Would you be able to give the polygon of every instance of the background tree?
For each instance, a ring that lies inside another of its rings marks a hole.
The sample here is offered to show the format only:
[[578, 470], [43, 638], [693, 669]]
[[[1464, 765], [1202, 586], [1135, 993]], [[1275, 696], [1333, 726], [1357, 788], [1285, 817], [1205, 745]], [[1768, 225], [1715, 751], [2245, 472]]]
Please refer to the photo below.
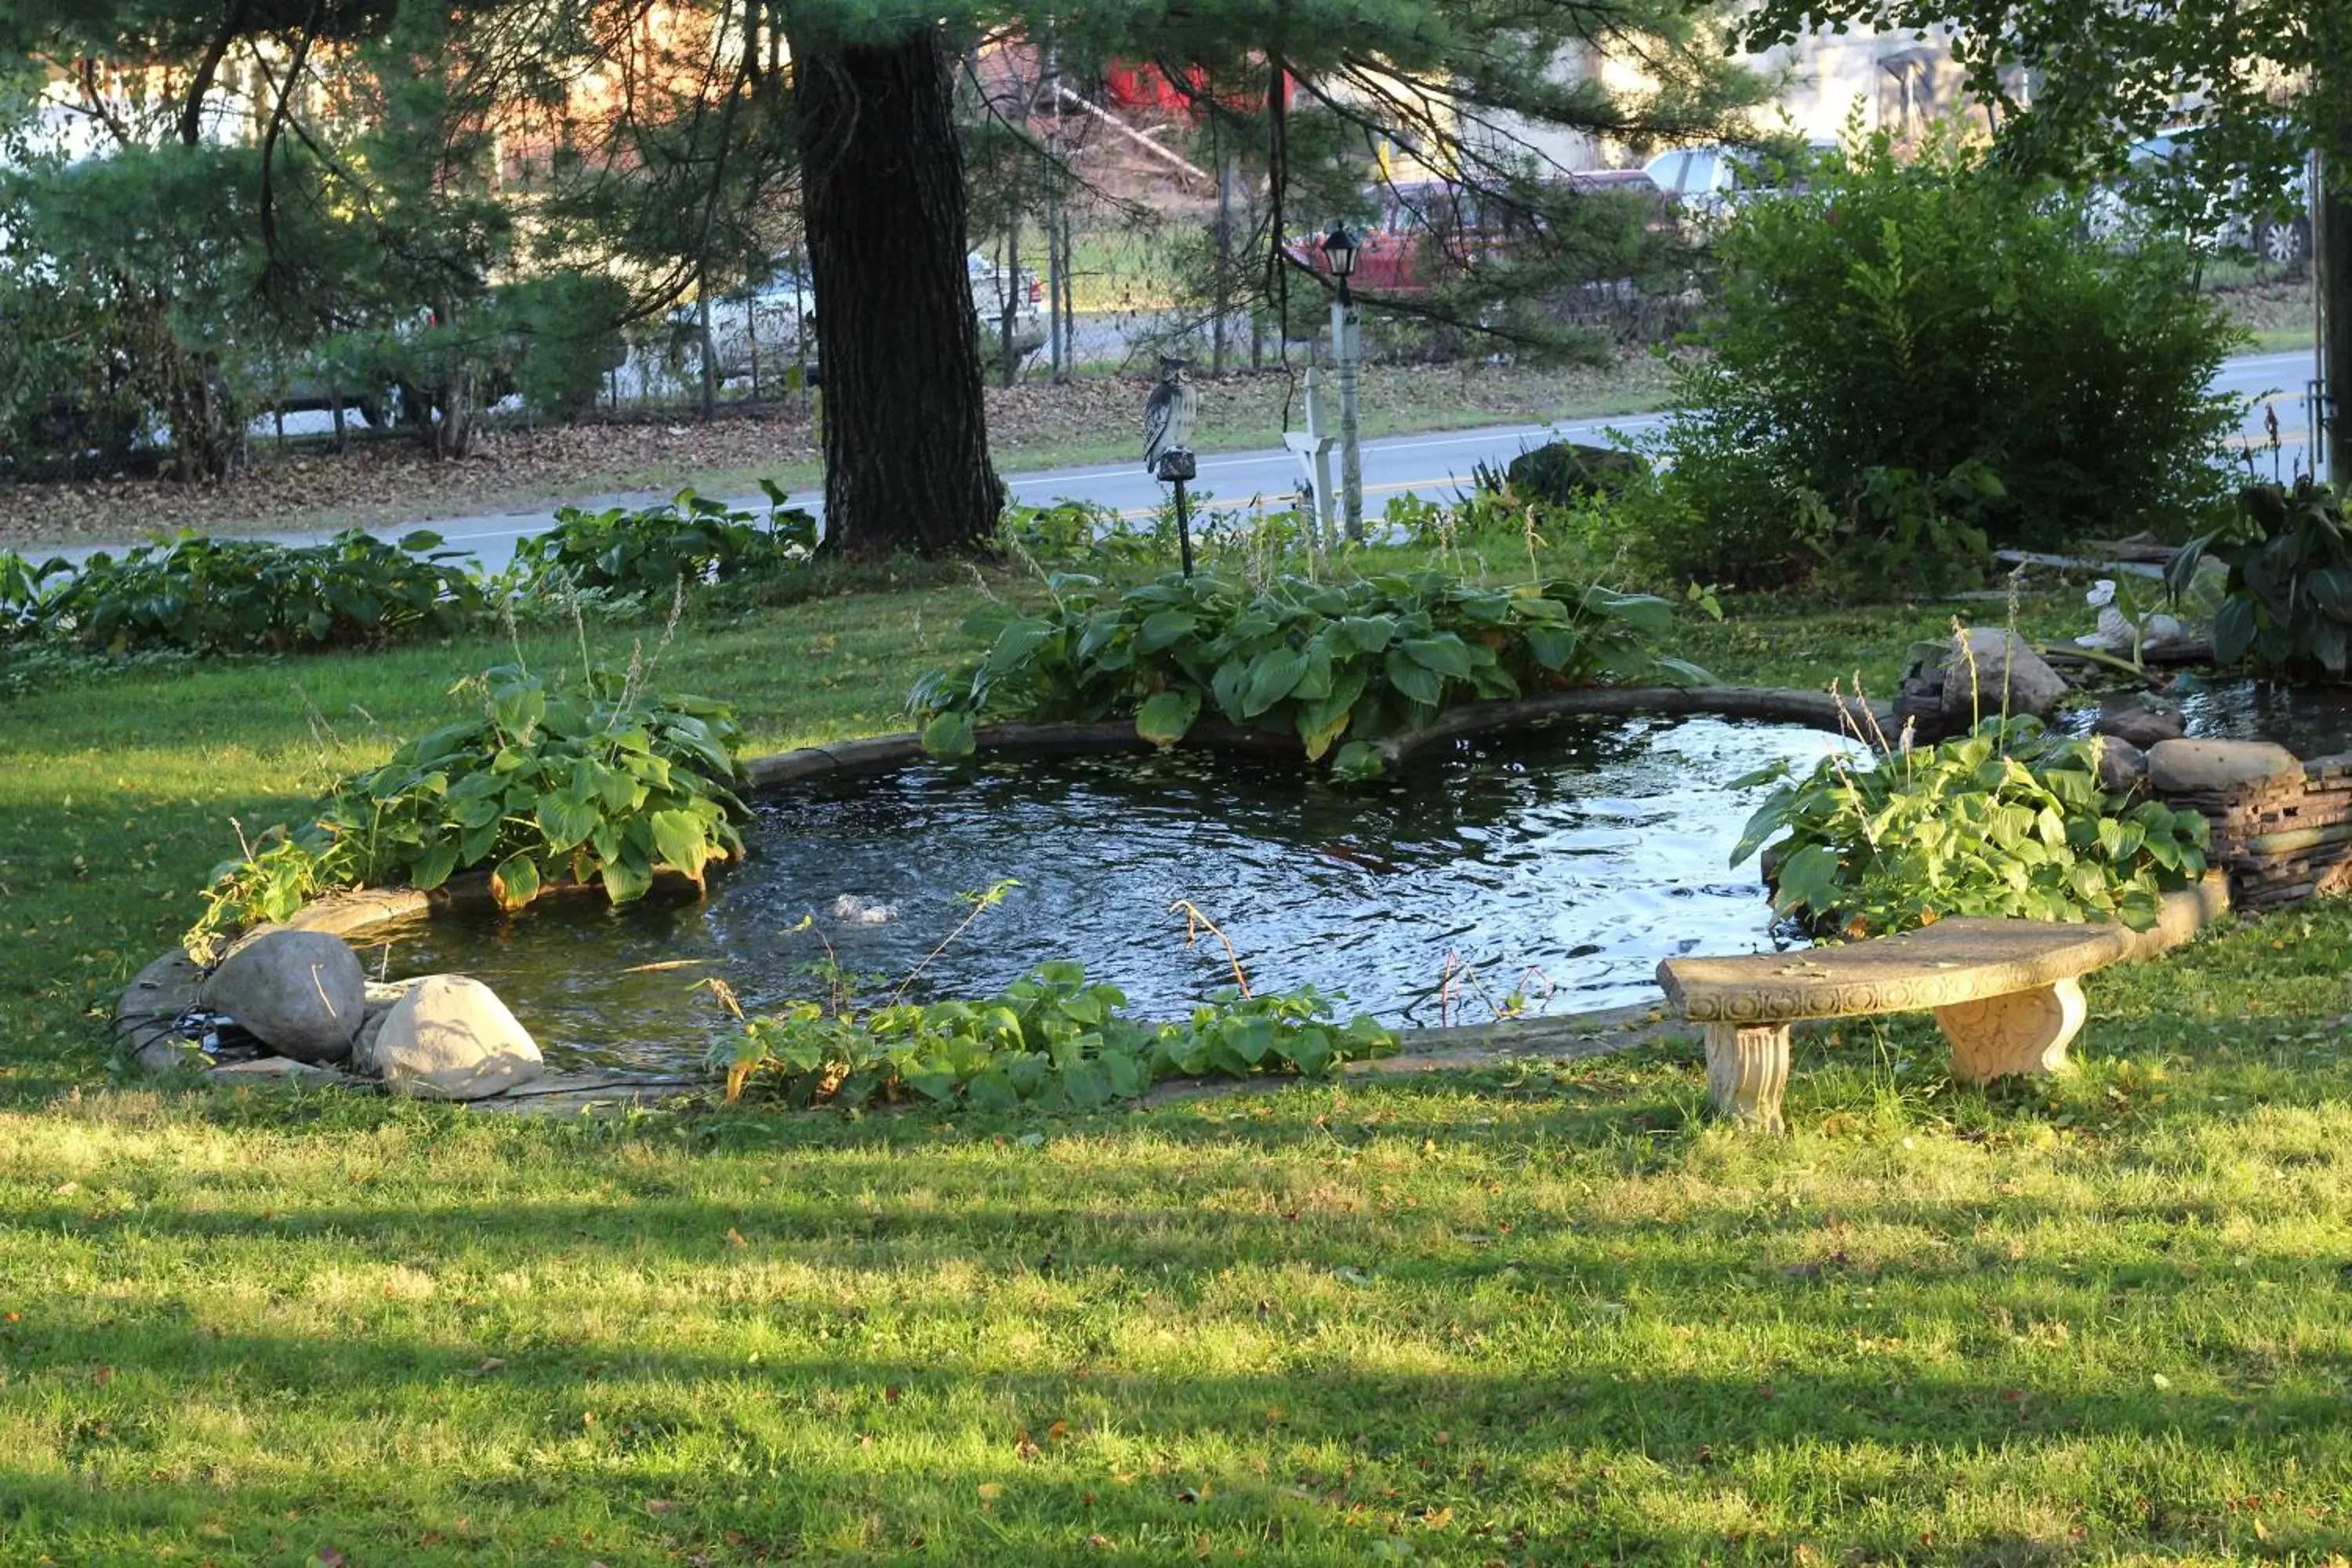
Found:
[[[1236, 146], [1263, 147], [1264, 197], [1248, 255], [1268, 297], [1287, 291], [1280, 243], [1333, 215], [1293, 151], [1311, 144], [1359, 152], [1311, 173], [1350, 192], [1383, 147], [1397, 147], [1514, 205], [1536, 249], [1571, 230], [1524, 132], [1565, 125], [1631, 140], [1693, 133], [1717, 123], [1746, 90], [1688, 9], [1675, 0], [1223, 0], [1202, 6], [1118, 8], [971, 0], [913, 16], [847, 0], [679, 0], [655, 14], [639, 0], [93, 0], [14, 7], [0, 22], [0, 46], [46, 60], [121, 145], [194, 156], [233, 77], [257, 154], [218, 198], [244, 203], [266, 251], [253, 287], [284, 335], [304, 352], [324, 340], [398, 365], [437, 450], [463, 452], [481, 410], [512, 377], [519, 323], [497, 306], [498, 279], [561, 270], [619, 279], [630, 316], [664, 309], [688, 285], [755, 273], [772, 243], [779, 199], [795, 176], [818, 308], [830, 547], [852, 554], [968, 550], [989, 539], [1002, 497], [988, 456], [967, 255], [970, 201], [950, 86], [954, 65], [983, 41], [1050, 33], [1072, 62], [1148, 61], [1191, 86]], [[1637, 92], [1605, 92], [1591, 65], [1604, 58], [1639, 60], [1648, 83]], [[205, 367], [211, 346], [175, 340], [175, 352]], [[135, 123], [119, 110], [122, 81], [134, 82]], [[135, 68], [103, 84], [93, 61]], [[1473, 300], [1464, 308], [1491, 326], [1507, 321]]]

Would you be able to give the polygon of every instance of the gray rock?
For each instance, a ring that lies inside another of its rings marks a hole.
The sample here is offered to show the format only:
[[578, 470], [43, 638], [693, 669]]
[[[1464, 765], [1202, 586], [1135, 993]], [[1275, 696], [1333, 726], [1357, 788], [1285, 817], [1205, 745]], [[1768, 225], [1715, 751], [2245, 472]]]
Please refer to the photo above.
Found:
[[365, 979], [358, 958], [341, 939], [320, 932], [278, 930], [236, 944], [203, 986], [203, 1005], [233, 1018], [277, 1053], [305, 1062], [334, 1062], [346, 1058], [363, 1016]]
[[352, 1062], [358, 1069], [382, 1079], [390, 1091], [417, 1098], [467, 1100], [496, 1095], [538, 1078], [544, 1069], [543, 1058], [532, 1038], [489, 987], [467, 976], [446, 974], [423, 977], [394, 1005]]
[[2118, 738], [2143, 751], [2164, 741], [2180, 738], [2185, 732], [2185, 721], [2179, 707], [2164, 700], [2145, 694], [2133, 694], [2103, 700], [2099, 716], [2093, 725], [2095, 733]]
[[176, 1071], [209, 1067], [209, 1061], [194, 1043], [183, 1037], [165, 1037], [148, 1040], [132, 1054], [132, 1061], [139, 1070], [150, 1076], [159, 1076]]
[[2149, 782], [2156, 794], [2165, 796], [2186, 795], [2226, 795], [2302, 774], [2302, 764], [2293, 752], [2273, 742], [2171, 739], [2149, 748]]
[[2119, 736], [2102, 736], [2098, 773], [2102, 787], [2112, 794], [2130, 794], [2143, 789], [2147, 784], [2149, 769], [2148, 756], [2141, 748]]
[[1948, 647], [1944, 655], [1941, 708], [1948, 732], [1966, 732], [1973, 712], [1979, 721], [2000, 715], [2006, 692], [2007, 712], [2047, 717], [2066, 696], [2070, 687], [2047, 662], [2005, 628], [1971, 628], [1965, 636], [1974, 664], [1973, 686], [1969, 661], [1958, 647]]

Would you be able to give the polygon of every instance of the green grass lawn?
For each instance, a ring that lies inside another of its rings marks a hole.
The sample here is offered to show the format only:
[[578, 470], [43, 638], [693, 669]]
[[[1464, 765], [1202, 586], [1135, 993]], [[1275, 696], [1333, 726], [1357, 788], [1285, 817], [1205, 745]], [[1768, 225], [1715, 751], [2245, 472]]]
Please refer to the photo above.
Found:
[[[100, 1015], [125, 977], [188, 923], [195, 883], [247, 828], [289, 816], [326, 780], [448, 714], [454, 681], [517, 650], [491, 637], [438, 647], [71, 680], [0, 705], [0, 1563], [284, 1564], [1219, 1562], [2322, 1562], [2352, 1547], [2352, 1074], [2338, 1058], [2352, 984], [2352, 912], [2333, 903], [2237, 926], [2156, 963], [2094, 975], [2079, 1072], [2034, 1087], [1955, 1088], [1931, 1023], [1914, 1017], [1801, 1037], [1787, 1139], [1743, 1138], [1709, 1124], [1695, 1043], [1466, 1077], [1353, 1081], [1084, 1116], [677, 1114], [555, 1123], [321, 1093], [163, 1091], [107, 1082]], [[961, 616], [1012, 583], [965, 578], [689, 623], [656, 682], [732, 698], [760, 750], [892, 728], [910, 673], [961, 649]], [[1857, 668], [1883, 693], [1907, 642], [1944, 629], [1953, 605], [1837, 613], [1738, 605], [1726, 626], [1693, 625], [1685, 650], [1727, 679], [1816, 685]], [[534, 668], [577, 664], [570, 628], [520, 639]], [[622, 658], [643, 628], [590, 628], [594, 652]], [[2035, 602], [2027, 626], [2054, 631], [2081, 613]]]

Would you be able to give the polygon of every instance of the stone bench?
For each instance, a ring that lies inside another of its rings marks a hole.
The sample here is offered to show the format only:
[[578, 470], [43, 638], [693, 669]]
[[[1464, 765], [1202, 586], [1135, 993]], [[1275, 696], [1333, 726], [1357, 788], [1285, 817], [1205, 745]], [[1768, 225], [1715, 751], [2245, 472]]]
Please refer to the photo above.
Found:
[[2110, 924], [2061, 924], [2013, 919], [1949, 919], [1918, 931], [1842, 946], [1735, 957], [1668, 959], [1656, 971], [1669, 1002], [1704, 1031], [1710, 1097], [1717, 1113], [1743, 1124], [1780, 1131], [1782, 1096], [1790, 1065], [1791, 1023], [1932, 1009], [1951, 1047], [1953, 1077], [1975, 1084], [2010, 1074], [2049, 1074], [2066, 1066], [2066, 1048], [2085, 1019], [2080, 976], [2113, 963], [2146, 956], [2192, 937], [2227, 907], [2226, 885], [2210, 877], [2198, 889], [2167, 894], [2160, 921], [2147, 932]]

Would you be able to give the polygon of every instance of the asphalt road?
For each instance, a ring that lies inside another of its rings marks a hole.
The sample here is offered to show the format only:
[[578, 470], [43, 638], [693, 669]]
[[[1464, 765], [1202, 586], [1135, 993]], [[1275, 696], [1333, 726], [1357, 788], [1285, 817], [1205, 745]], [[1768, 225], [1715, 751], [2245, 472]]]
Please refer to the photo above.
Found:
[[[1633, 439], [1664, 423], [1658, 415], [1636, 415], [1542, 425], [1514, 425], [1454, 432], [1401, 436], [1365, 443], [1362, 462], [1366, 513], [1376, 518], [1389, 497], [1409, 492], [1437, 500], [1468, 485], [1474, 468], [1482, 461], [1500, 467], [1521, 450], [1556, 437], [1606, 444], [1613, 434]], [[2251, 400], [2239, 439], [2255, 449], [2256, 471], [2267, 478], [2273, 466], [2264, 416], [2274, 412], [2280, 427], [2279, 472], [2290, 477], [2305, 459], [2309, 434], [2302, 391], [2313, 365], [2308, 352], [2248, 354], [2229, 360], [2214, 384], [2218, 390]], [[1087, 500], [1133, 518], [1150, 517], [1162, 503], [1165, 489], [1148, 476], [1139, 463], [1008, 474], [1013, 499], [1034, 504], [1066, 498]], [[1270, 509], [1287, 505], [1298, 483], [1297, 460], [1285, 449], [1203, 456], [1194, 489], [1208, 494], [1214, 509], [1248, 508], [1261, 498]], [[472, 552], [491, 570], [507, 563], [518, 540], [553, 526], [552, 507], [424, 521], [374, 531], [390, 539], [421, 525], [440, 533], [449, 546]], [[575, 498], [580, 505], [645, 504], [663, 497], [656, 492]], [[91, 552], [85, 548], [57, 552], [72, 561]], [[765, 502], [754, 496], [739, 502], [757, 511]], [[305, 536], [280, 533], [268, 537], [294, 541]]]

